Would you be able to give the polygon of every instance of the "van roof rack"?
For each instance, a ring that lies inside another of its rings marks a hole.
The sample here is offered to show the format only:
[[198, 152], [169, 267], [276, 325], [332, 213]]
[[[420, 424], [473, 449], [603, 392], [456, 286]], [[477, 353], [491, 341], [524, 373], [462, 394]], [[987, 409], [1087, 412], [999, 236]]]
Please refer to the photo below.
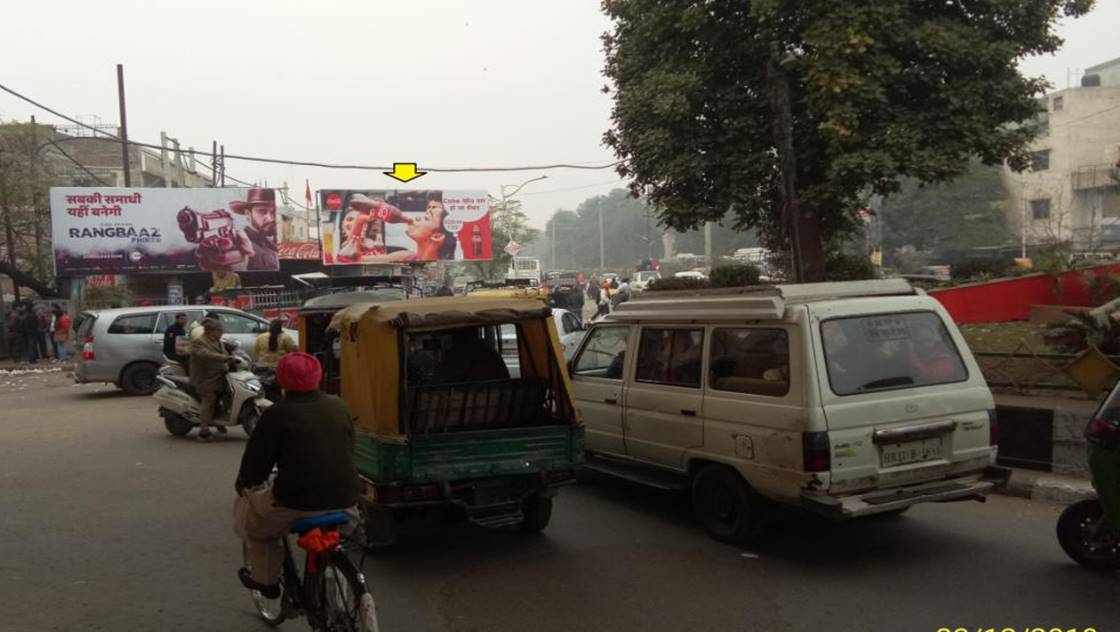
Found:
[[798, 284], [782, 284], [693, 290], [647, 291], [630, 301], [622, 303], [607, 319], [615, 321], [632, 321], [670, 316], [687, 320], [755, 320], [776, 319], [783, 316], [786, 303], [818, 301], [845, 298], [881, 296], [913, 295], [919, 293], [904, 278], [876, 280]]

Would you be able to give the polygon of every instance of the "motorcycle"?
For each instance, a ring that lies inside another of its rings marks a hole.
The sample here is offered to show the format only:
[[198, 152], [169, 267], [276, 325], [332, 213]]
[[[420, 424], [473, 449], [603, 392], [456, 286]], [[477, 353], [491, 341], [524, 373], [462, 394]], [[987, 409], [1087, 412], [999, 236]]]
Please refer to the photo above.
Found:
[[[253, 372], [251, 359], [234, 344], [226, 344], [238, 362], [227, 373], [227, 392], [219, 399], [218, 408], [212, 423], [222, 431], [229, 426], [240, 425], [247, 435], [251, 435], [264, 410], [273, 404], [264, 395], [260, 378]], [[159, 404], [159, 413], [168, 432], [176, 436], [185, 436], [199, 423], [200, 400], [188, 377], [161, 371], [156, 378], [160, 386], [153, 396]]]
[[1070, 558], [1086, 568], [1097, 571], [1111, 571], [1120, 569], [1120, 382], [1118, 382], [1095, 413], [1085, 431], [1089, 446], [1088, 461], [1093, 486], [1098, 498], [1082, 500], [1067, 507], [1060, 516], [1057, 525], [1057, 537], [1062, 548]]

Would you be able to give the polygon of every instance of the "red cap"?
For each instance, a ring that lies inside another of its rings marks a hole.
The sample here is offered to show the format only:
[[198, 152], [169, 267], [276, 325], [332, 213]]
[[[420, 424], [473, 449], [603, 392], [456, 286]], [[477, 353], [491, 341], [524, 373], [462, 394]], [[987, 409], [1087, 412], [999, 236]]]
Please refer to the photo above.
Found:
[[305, 392], [314, 391], [319, 388], [322, 377], [322, 368], [317, 359], [307, 353], [299, 352], [293, 352], [283, 355], [277, 367], [276, 374], [278, 382], [284, 390], [292, 392]]

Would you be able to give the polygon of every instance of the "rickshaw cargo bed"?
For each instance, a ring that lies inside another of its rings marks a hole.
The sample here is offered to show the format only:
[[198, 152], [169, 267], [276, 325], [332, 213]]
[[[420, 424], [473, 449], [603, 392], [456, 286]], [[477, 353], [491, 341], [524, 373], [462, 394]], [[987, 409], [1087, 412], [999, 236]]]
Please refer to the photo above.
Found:
[[557, 469], [571, 469], [583, 462], [584, 448], [584, 431], [582, 427], [560, 426], [543, 426], [436, 434], [416, 435], [403, 444], [379, 441], [370, 435], [360, 434], [356, 437], [356, 464], [360, 474], [374, 482], [415, 484], [484, 477], [548, 472]]

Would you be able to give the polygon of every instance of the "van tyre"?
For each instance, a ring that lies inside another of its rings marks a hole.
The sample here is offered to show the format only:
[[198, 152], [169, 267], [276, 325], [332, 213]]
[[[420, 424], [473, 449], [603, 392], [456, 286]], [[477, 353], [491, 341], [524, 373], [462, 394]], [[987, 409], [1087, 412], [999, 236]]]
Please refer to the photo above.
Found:
[[736, 472], [724, 466], [708, 464], [695, 476], [692, 488], [692, 499], [695, 513], [711, 537], [722, 542], [731, 543], [743, 543], [757, 538], [763, 533], [766, 522], [767, 507], [764, 500], [753, 491]]
[[169, 433], [175, 436], [184, 436], [188, 434], [193, 427], [192, 423], [186, 419], [176, 414], [171, 413], [164, 416], [164, 424]]
[[552, 497], [543, 497], [538, 494], [533, 494], [525, 499], [522, 504], [522, 512], [524, 517], [518, 528], [522, 533], [533, 534], [541, 532], [549, 523], [551, 518], [553, 501]]
[[136, 396], [141, 395], [150, 395], [158, 389], [159, 384], [156, 379], [158, 372], [158, 366], [145, 362], [139, 362], [131, 365], [124, 370], [121, 377], [120, 386], [127, 394]]

